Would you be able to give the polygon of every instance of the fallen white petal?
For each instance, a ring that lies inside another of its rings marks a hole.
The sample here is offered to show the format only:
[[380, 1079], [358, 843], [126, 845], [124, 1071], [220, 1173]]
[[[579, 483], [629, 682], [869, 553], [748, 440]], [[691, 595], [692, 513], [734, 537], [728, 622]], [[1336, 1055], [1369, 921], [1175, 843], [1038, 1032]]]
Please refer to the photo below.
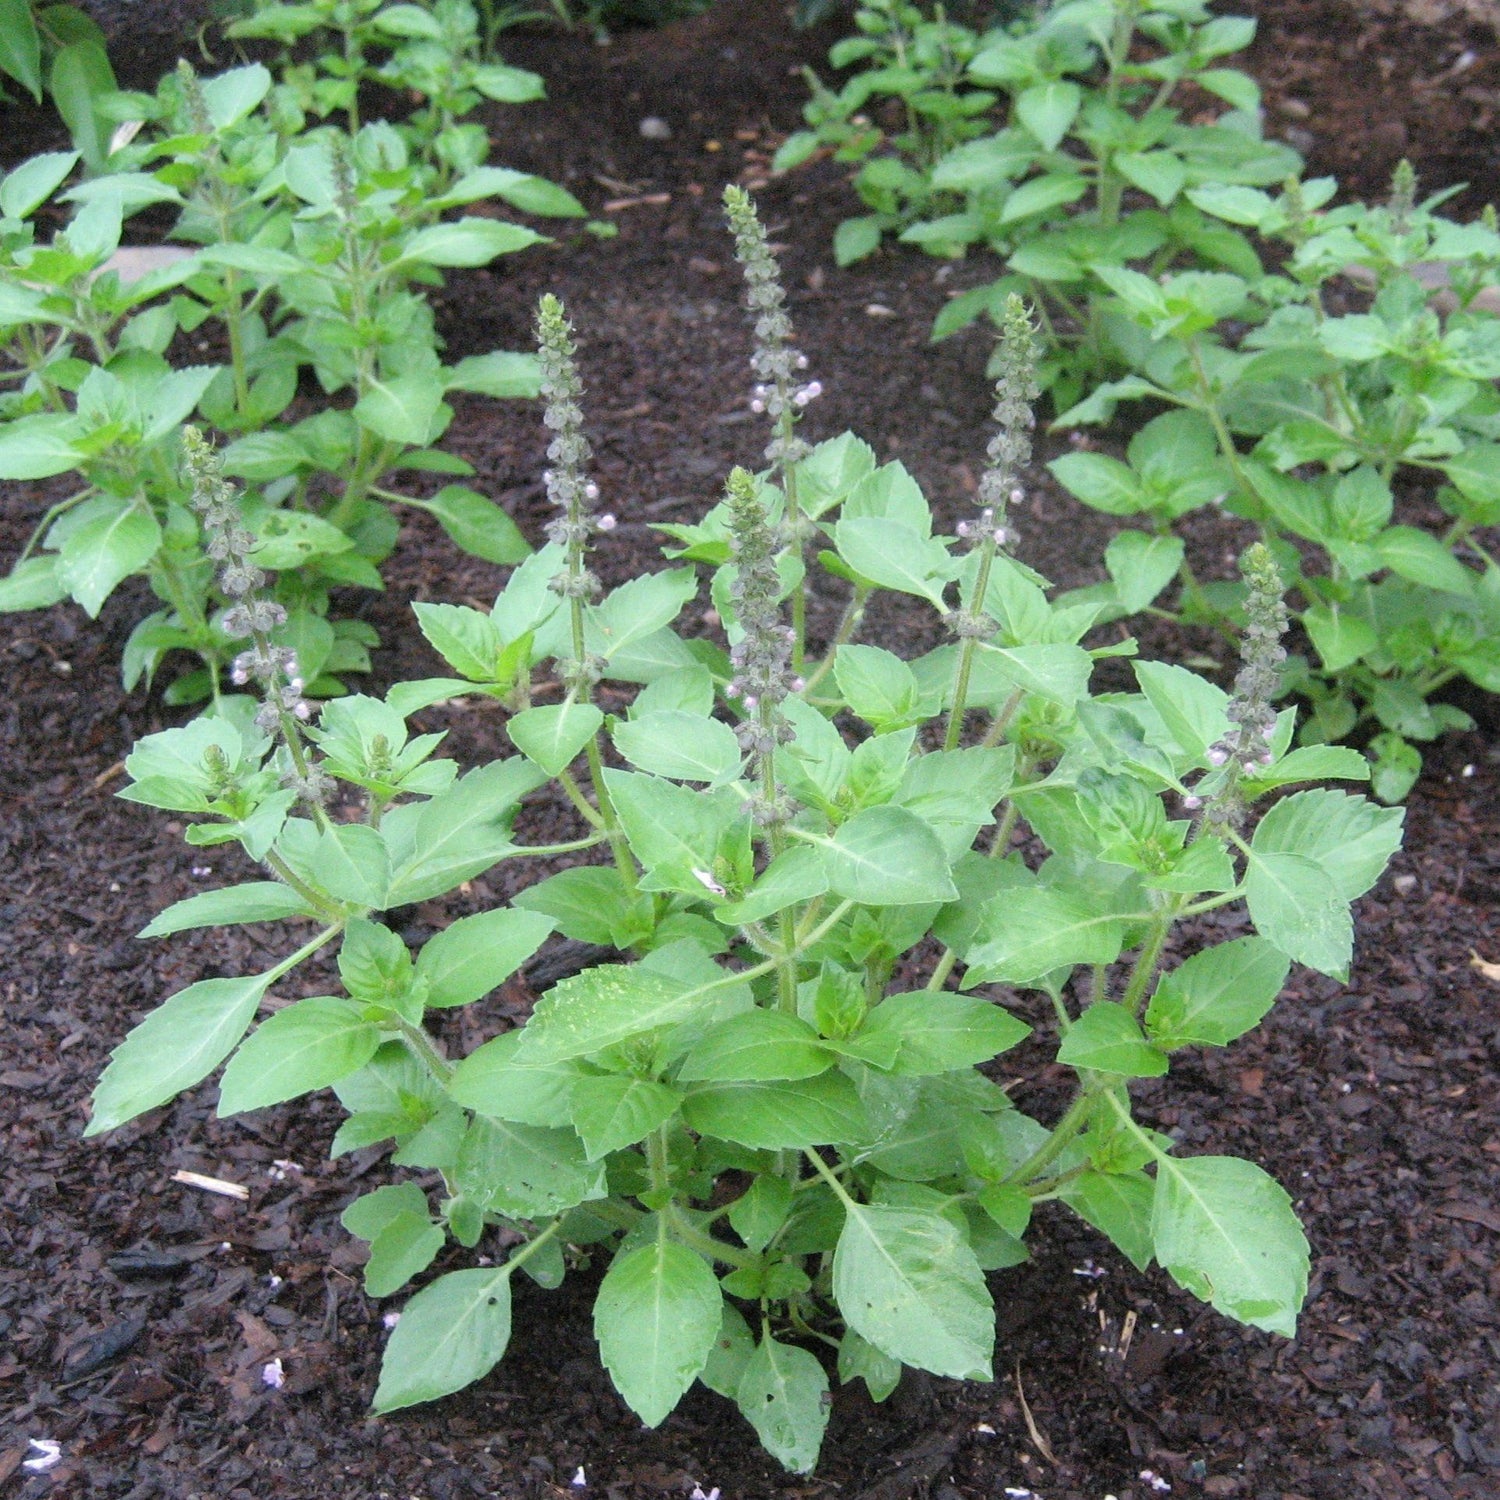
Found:
[[61, 1445], [57, 1441], [45, 1439], [29, 1439], [29, 1446], [37, 1451], [37, 1456], [23, 1461], [22, 1467], [30, 1472], [39, 1473], [49, 1470], [57, 1465], [61, 1460]]

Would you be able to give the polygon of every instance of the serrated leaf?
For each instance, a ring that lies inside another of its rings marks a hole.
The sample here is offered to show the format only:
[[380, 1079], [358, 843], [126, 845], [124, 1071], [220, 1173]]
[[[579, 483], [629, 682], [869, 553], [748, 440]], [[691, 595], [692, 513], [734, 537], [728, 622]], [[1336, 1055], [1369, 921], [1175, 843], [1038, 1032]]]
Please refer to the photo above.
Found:
[[644, 772], [673, 779], [718, 784], [737, 777], [744, 757], [733, 729], [719, 720], [683, 711], [664, 710], [646, 713], [616, 724], [611, 735], [616, 747], [625, 759]]
[[965, 986], [997, 980], [1025, 984], [1066, 965], [1111, 963], [1119, 956], [1127, 924], [1118, 912], [1103, 910], [1085, 893], [1065, 889], [1023, 888], [1003, 892], [984, 907], [974, 945], [968, 950]]
[[143, 938], [159, 937], [195, 928], [272, 921], [311, 914], [306, 901], [288, 886], [274, 881], [257, 881], [198, 894], [175, 903], [164, 910], [136, 936]]
[[1047, 151], [1054, 150], [1067, 132], [1078, 112], [1082, 98], [1082, 88], [1069, 80], [1053, 79], [1027, 87], [1016, 96], [1014, 106], [1017, 118]]
[[864, 1379], [872, 1400], [878, 1403], [886, 1399], [899, 1383], [902, 1372], [902, 1365], [876, 1348], [857, 1333], [848, 1331], [839, 1344], [838, 1372], [841, 1383], [847, 1384], [856, 1379]]
[[592, 1054], [642, 1033], [686, 1019], [700, 1005], [700, 991], [666, 974], [638, 965], [601, 965], [563, 980], [540, 998], [524, 1031], [520, 1055], [531, 1062], [560, 1061]]
[[1267, 939], [1250, 935], [1202, 951], [1160, 977], [1145, 1016], [1146, 1031], [1157, 1045], [1168, 1050], [1189, 1045], [1223, 1046], [1253, 1028], [1274, 1005], [1289, 972], [1290, 960]]
[[535, 953], [552, 929], [553, 921], [541, 912], [502, 908], [459, 919], [427, 941], [417, 959], [416, 973], [428, 982], [428, 1006], [441, 1008], [467, 1004], [487, 994], [504, 981]]
[[572, 1117], [572, 1092], [582, 1074], [574, 1062], [534, 1062], [518, 1054], [523, 1032], [510, 1030], [484, 1044], [459, 1062], [446, 1086], [451, 1100], [484, 1116], [544, 1127], [559, 1128], [570, 1124]]
[[711, 1027], [686, 1055], [677, 1075], [681, 1081], [729, 1080], [737, 1081], [809, 1078], [828, 1070], [835, 1061], [808, 1023], [793, 1015], [758, 1008], [731, 1016]]
[[419, 230], [408, 239], [402, 249], [401, 261], [414, 260], [441, 267], [474, 267], [486, 265], [497, 257], [543, 241], [544, 237], [529, 229], [499, 220], [466, 217], [458, 220], [438, 223]]
[[426, 1211], [419, 1213], [403, 1213], [393, 1216], [371, 1240], [369, 1257], [364, 1268], [364, 1289], [370, 1297], [386, 1297], [397, 1291], [429, 1266], [446, 1243], [447, 1236], [443, 1228], [432, 1223]]
[[1126, 1007], [1115, 1002], [1101, 1001], [1089, 1006], [1067, 1030], [1058, 1051], [1058, 1061], [1072, 1067], [1131, 1077], [1156, 1077], [1168, 1072], [1168, 1060], [1162, 1052], [1145, 1039], [1139, 1024]]
[[1233, 1157], [1166, 1158], [1158, 1162], [1152, 1217], [1152, 1240], [1156, 1258], [1181, 1286], [1231, 1318], [1290, 1337], [1295, 1334], [1297, 1314], [1306, 1295], [1310, 1252], [1286, 1191], [1256, 1165]]
[[420, 506], [436, 518], [447, 535], [466, 552], [490, 562], [506, 566], [518, 564], [530, 555], [531, 549], [512, 519], [502, 508], [481, 494], [464, 486], [449, 485]]
[[584, 1143], [587, 1160], [593, 1161], [640, 1141], [675, 1115], [681, 1099], [677, 1092], [662, 1083], [621, 1075], [579, 1077], [573, 1088], [571, 1098], [571, 1123]]
[[1333, 977], [1345, 977], [1352, 954], [1352, 922], [1347, 901], [1343, 899], [1331, 874], [1318, 862], [1296, 853], [1252, 851], [1247, 863], [1244, 885], [1247, 904], [1257, 931], [1290, 958]]
[[163, 1103], [200, 1082], [229, 1054], [245, 1033], [270, 982], [270, 975], [201, 980], [172, 996], [135, 1027], [114, 1052], [93, 1094], [93, 1112], [84, 1135], [94, 1135], [113, 1128]]
[[92, 618], [96, 618], [105, 599], [123, 579], [147, 566], [160, 547], [162, 538], [161, 526], [150, 512], [131, 502], [113, 502], [76, 529], [69, 532], [61, 548], [56, 565], [56, 578]]
[[775, 1150], [792, 1149], [860, 1140], [867, 1134], [869, 1123], [855, 1086], [840, 1072], [827, 1072], [803, 1080], [731, 1082], [698, 1085], [687, 1092], [682, 1113], [691, 1130], [755, 1148]]
[[407, 1303], [387, 1345], [374, 1402], [376, 1411], [386, 1412], [439, 1398], [465, 1387], [488, 1373], [504, 1354], [511, 1332], [510, 1270], [503, 1267], [452, 1272], [431, 1283]]
[[507, 732], [518, 749], [550, 776], [555, 776], [567, 768], [593, 737], [603, 723], [603, 713], [593, 704], [570, 699], [562, 703], [526, 709], [512, 716], [507, 725]]
[[1286, 796], [1269, 809], [1256, 829], [1252, 845], [1258, 854], [1276, 852], [1293, 853], [1316, 860], [1329, 874], [1342, 900], [1352, 901], [1372, 887], [1400, 845], [1404, 810], [1377, 806], [1365, 798], [1338, 791], [1315, 789]]
[[474, 1118], [464, 1135], [451, 1170], [454, 1186], [479, 1206], [514, 1219], [538, 1220], [552, 1217], [585, 1202], [605, 1196], [604, 1163], [587, 1161], [579, 1136], [572, 1129], [539, 1127], [482, 1116]]
[[961, 1232], [942, 1215], [856, 1203], [846, 1206], [846, 1219], [834, 1257], [833, 1293], [847, 1324], [882, 1352], [903, 1363], [958, 1379], [990, 1379], [994, 1331], [993, 1307], [979, 1265]]
[[648, 1427], [659, 1426], [703, 1369], [721, 1329], [723, 1300], [712, 1268], [695, 1252], [660, 1235], [655, 1241], [617, 1256], [603, 1279], [594, 1308], [594, 1330], [603, 1362], [621, 1395]]
[[957, 897], [940, 837], [917, 814], [891, 805], [863, 809], [841, 826], [832, 840], [821, 840], [830, 889], [837, 895], [871, 906], [892, 906], [950, 901]]
[[1059, 1186], [1059, 1197], [1086, 1222], [1106, 1235], [1137, 1269], [1144, 1272], [1150, 1265], [1153, 1253], [1151, 1227], [1154, 1184], [1143, 1172], [1107, 1173], [1089, 1171]]
[[923, 990], [889, 996], [870, 1011], [858, 1037], [889, 1036], [899, 1040], [900, 1049], [889, 1071], [896, 1076], [917, 1076], [944, 1073], [985, 1062], [1017, 1045], [1032, 1029], [996, 1005], [983, 1000], [941, 992]]
[[218, 1112], [221, 1118], [278, 1103], [332, 1084], [358, 1071], [372, 1058], [382, 1039], [379, 1026], [364, 1019], [364, 1007], [357, 1002], [323, 995], [298, 1001], [273, 1014], [246, 1040], [227, 1067], [221, 1084]]
[[816, 1463], [830, 1409], [827, 1377], [817, 1359], [805, 1349], [779, 1343], [767, 1334], [748, 1360], [735, 1393], [740, 1410], [755, 1429], [765, 1449], [792, 1473], [808, 1474]]

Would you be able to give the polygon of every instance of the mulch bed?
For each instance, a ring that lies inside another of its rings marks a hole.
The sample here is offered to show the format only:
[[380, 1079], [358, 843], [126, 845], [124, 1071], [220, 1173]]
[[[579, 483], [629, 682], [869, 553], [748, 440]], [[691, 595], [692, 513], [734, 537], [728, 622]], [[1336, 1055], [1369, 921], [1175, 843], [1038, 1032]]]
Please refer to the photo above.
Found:
[[[118, 652], [146, 596], [127, 587], [92, 624], [71, 608], [0, 619], [0, 916], [6, 941], [0, 1038], [0, 1478], [12, 1494], [220, 1500], [588, 1496], [640, 1500], [720, 1487], [725, 1498], [1138, 1499], [1166, 1493], [1278, 1500], [1482, 1500], [1500, 1493], [1499, 1091], [1500, 981], [1472, 959], [1500, 960], [1500, 761], [1494, 722], [1439, 745], [1409, 802], [1407, 846], [1360, 908], [1356, 967], [1347, 987], [1301, 971], [1261, 1030], [1226, 1052], [1184, 1058], [1162, 1084], [1139, 1086], [1143, 1117], [1193, 1150], [1253, 1156], [1290, 1188], [1313, 1242], [1314, 1281], [1296, 1341], [1240, 1329], [1178, 1292], [1163, 1274], [1141, 1275], [1063, 1211], [1039, 1216], [1032, 1264], [994, 1277], [999, 1331], [995, 1385], [909, 1379], [885, 1407], [840, 1389], [820, 1468], [807, 1480], [782, 1473], [723, 1401], [699, 1390], [656, 1432], [643, 1431], [599, 1370], [588, 1317], [596, 1271], [547, 1294], [518, 1278], [515, 1345], [491, 1378], [456, 1398], [381, 1421], [369, 1418], [387, 1308], [366, 1298], [339, 1210], [388, 1174], [379, 1150], [327, 1160], [339, 1110], [326, 1098], [220, 1123], [210, 1085], [100, 1141], [80, 1141], [89, 1092], [111, 1046], [159, 999], [197, 978], [263, 967], [281, 948], [267, 929], [139, 943], [131, 936], [168, 902], [246, 874], [241, 856], [187, 848], [169, 818], [115, 800], [118, 763], [137, 737], [181, 719], [156, 699], [118, 689]], [[551, 102], [495, 114], [496, 159], [562, 180], [621, 230], [614, 241], [569, 236], [489, 271], [451, 274], [438, 311], [452, 355], [526, 346], [536, 296], [560, 292], [581, 333], [599, 480], [621, 521], [600, 566], [617, 583], [655, 551], [651, 523], [701, 514], [732, 462], [757, 462], [764, 435], [745, 410], [747, 337], [717, 200], [725, 180], [751, 183], [781, 245], [799, 336], [828, 392], [809, 419], [816, 437], [851, 427], [911, 468], [947, 519], [968, 504], [987, 436], [986, 341], [977, 331], [930, 349], [926, 332], [945, 295], [983, 270], [892, 253], [840, 273], [828, 254], [833, 226], [854, 209], [838, 168], [823, 162], [767, 183], [769, 153], [800, 118], [802, 63], [822, 64], [829, 34], [796, 34], [766, 0], [724, 0], [699, 20], [597, 46], [582, 37], [511, 34], [506, 56], [547, 76]], [[1495, 35], [1457, 19], [1432, 29], [1323, 0], [1259, 0], [1258, 70], [1274, 127], [1295, 130], [1314, 167], [1374, 196], [1403, 151], [1431, 189], [1467, 180], [1469, 209], [1497, 194]], [[409, 620], [412, 599], [487, 600], [501, 575], [453, 550], [421, 517], [409, 525], [383, 596], [350, 601], [382, 631], [373, 688], [440, 670]], [[538, 539], [542, 438], [534, 409], [463, 401], [449, 439]], [[1065, 587], [1097, 578], [1108, 524], [1056, 492], [1039, 469], [1022, 519], [1021, 554]], [[129, 82], [145, 85], [174, 55], [161, 6], [111, 12]], [[496, 716], [451, 708], [430, 714], [461, 761], [500, 753]], [[531, 997], [516, 983], [449, 1024], [465, 1049], [523, 1016]], [[504, 864], [465, 894], [411, 914], [408, 937], [509, 896]], [[0, 558], [11, 558], [47, 499], [41, 486], [12, 485], [2, 495]], [[1061, 1090], [1040, 1046], [1018, 1060], [1020, 1106], [1049, 1117]], [[1200, 573], [1223, 577], [1244, 537], [1219, 518], [1191, 539]], [[4, 117], [7, 157], [50, 145], [44, 118], [16, 108]], [[183, 1168], [247, 1184], [248, 1202], [217, 1198], [171, 1180]], [[60, 1442], [63, 1462], [43, 1475], [20, 1469], [32, 1437]], [[868, 635], [929, 628], [892, 611]], [[259, 1377], [274, 1357], [288, 1377], [274, 1392]], [[671, 126], [665, 142], [640, 135], [650, 114]]]

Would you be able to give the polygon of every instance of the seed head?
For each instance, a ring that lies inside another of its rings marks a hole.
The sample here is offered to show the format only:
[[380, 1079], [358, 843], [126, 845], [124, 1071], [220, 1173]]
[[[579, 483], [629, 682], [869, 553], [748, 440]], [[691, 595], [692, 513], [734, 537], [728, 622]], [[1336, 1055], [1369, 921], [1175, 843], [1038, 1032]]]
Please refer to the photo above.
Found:
[[1271, 746], [1277, 720], [1273, 699], [1279, 687], [1280, 668], [1287, 655], [1280, 641], [1288, 621], [1283, 582], [1271, 552], [1263, 543], [1255, 543], [1241, 557], [1241, 569], [1247, 585], [1245, 607], [1246, 623], [1241, 638], [1241, 664], [1226, 711], [1232, 731], [1209, 748], [1205, 756], [1212, 767], [1227, 767], [1227, 773], [1208, 801], [1205, 819], [1211, 827], [1237, 824], [1244, 810], [1238, 784], [1241, 776], [1269, 766], [1275, 758]]
[[808, 361], [791, 343], [792, 333], [780, 271], [751, 198], [742, 188], [729, 184], [724, 193], [725, 210], [735, 241], [735, 251], [747, 283], [747, 304], [752, 316], [755, 346], [750, 363], [758, 381], [751, 400], [751, 410], [770, 416], [775, 431], [765, 455], [773, 470], [781, 470], [800, 461], [809, 451], [807, 444], [795, 436], [791, 427], [798, 413], [823, 391], [818, 381], [799, 382], [797, 376], [807, 369]]
[[1402, 158], [1393, 171], [1387, 207], [1391, 228], [1396, 234], [1406, 234], [1410, 228], [1411, 216], [1415, 207], [1418, 181], [1414, 167], [1408, 159]]
[[987, 468], [980, 482], [977, 500], [986, 513], [983, 524], [988, 531], [1004, 524], [1007, 508], [1024, 497], [1018, 482], [1032, 452], [1031, 433], [1035, 422], [1032, 404], [1041, 393], [1036, 374], [1039, 351], [1037, 334], [1028, 307], [1017, 294], [1008, 295], [1001, 321], [1000, 340], [996, 357], [999, 368], [995, 388], [996, 403], [992, 414], [998, 429], [987, 448]]

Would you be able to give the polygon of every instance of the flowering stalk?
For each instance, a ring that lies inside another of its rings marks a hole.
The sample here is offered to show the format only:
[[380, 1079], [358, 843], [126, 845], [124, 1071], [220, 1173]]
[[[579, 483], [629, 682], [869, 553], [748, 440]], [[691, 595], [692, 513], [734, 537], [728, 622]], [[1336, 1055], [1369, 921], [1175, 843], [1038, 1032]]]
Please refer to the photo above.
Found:
[[[775, 563], [785, 543], [783, 530], [771, 524], [755, 477], [738, 466], [729, 474], [726, 485], [732, 557], [737, 571], [729, 590], [741, 634], [731, 647], [732, 678], [728, 690], [739, 697], [748, 716], [736, 729], [736, 736], [751, 758], [751, 777], [760, 788], [750, 804], [752, 818], [767, 834], [773, 856], [785, 847], [783, 827], [795, 809], [776, 779], [775, 753], [778, 746], [795, 738], [782, 706], [788, 695], [806, 687], [792, 664], [795, 631], [783, 622], [779, 606], [780, 582]], [[789, 1015], [797, 1012], [796, 936], [790, 907], [779, 914], [780, 953], [776, 955], [780, 1008]]]
[[732, 679], [728, 690], [740, 697], [748, 716], [735, 731], [743, 748], [749, 753], [760, 792], [751, 809], [757, 823], [770, 830], [774, 849], [780, 850], [780, 828], [791, 816], [791, 804], [781, 791], [775, 776], [775, 749], [794, 736], [782, 706], [788, 695], [804, 686], [792, 665], [793, 629], [782, 622], [779, 605], [780, 583], [775, 563], [783, 542], [782, 530], [770, 522], [755, 477], [737, 466], [726, 481], [732, 556], [737, 572], [730, 589], [741, 634], [731, 648]]
[[999, 428], [987, 447], [988, 464], [978, 487], [979, 514], [976, 520], [959, 523], [958, 536], [968, 541], [978, 560], [975, 581], [966, 606], [948, 615], [948, 626], [961, 642], [945, 739], [945, 749], [956, 749], [961, 732], [976, 643], [994, 633], [995, 625], [983, 606], [995, 555], [1011, 538], [1006, 526], [1007, 510], [1024, 498], [1018, 480], [1031, 455], [1032, 403], [1040, 392], [1035, 373], [1038, 355], [1036, 332], [1022, 298], [1012, 293], [1006, 300], [998, 352], [1000, 365], [993, 416]]
[[[751, 402], [752, 411], [770, 416], [774, 434], [765, 451], [773, 482], [779, 479], [786, 498], [785, 538], [801, 564], [809, 527], [799, 508], [796, 466], [811, 450], [794, 432], [801, 411], [823, 391], [820, 381], [801, 381], [809, 361], [791, 342], [792, 331], [779, 269], [751, 198], [744, 190], [729, 184], [724, 193], [725, 207], [748, 288], [747, 304], [754, 318], [755, 348], [750, 362], [757, 379]], [[805, 577], [799, 576], [792, 594], [792, 666], [801, 668], [805, 645]]]
[[[548, 497], [560, 513], [546, 526], [549, 540], [564, 549], [563, 564], [548, 586], [568, 603], [572, 657], [557, 664], [570, 701], [590, 701], [592, 689], [602, 674], [602, 662], [586, 650], [584, 606], [598, 596], [601, 583], [587, 565], [587, 551], [595, 533], [612, 531], [616, 522], [612, 515], [595, 513], [600, 489], [585, 471], [592, 450], [584, 434], [581, 404], [582, 386], [576, 363], [576, 347], [562, 302], [548, 293], [540, 299], [536, 321], [545, 425], [552, 434], [547, 453], [550, 466], [543, 476]], [[601, 821], [627, 889], [635, 889], [635, 867], [604, 781], [602, 759], [597, 734], [588, 741], [586, 752]]]
[[1241, 640], [1241, 666], [1235, 678], [1234, 692], [1226, 711], [1233, 729], [1206, 751], [1210, 766], [1223, 769], [1215, 787], [1205, 795], [1201, 785], [1184, 800], [1189, 811], [1202, 809], [1204, 826], [1219, 833], [1235, 827], [1243, 816], [1244, 802], [1240, 787], [1242, 777], [1270, 765], [1275, 757], [1271, 745], [1278, 719], [1272, 701], [1279, 685], [1280, 669], [1287, 656], [1280, 640], [1289, 619], [1284, 600], [1284, 584], [1271, 552], [1263, 543], [1255, 543], [1241, 557], [1241, 570], [1247, 584], [1246, 621]]
[[262, 594], [267, 576], [248, 559], [256, 538], [244, 528], [234, 487], [223, 478], [221, 462], [210, 443], [192, 426], [183, 429], [184, 464], [191, 482], [191, 506], [201, 517], [206, 555], [219, 565], [218, 586], [232, 602], [219, 623], [228, 637], [251, 642], [231, 662], [231, 681], [239, 687], [255, 681], [263, 699], [254, 721], [268, 735], [280, 735], [293, 765], [282, 784], [293, 787], [320, 823], [326, 821], [322, 804], [333, 783], [309, 756], [300, 725], [312, 716], [293, 649], [272, 644], [270, 634], [288, 619], [285, 608]]

